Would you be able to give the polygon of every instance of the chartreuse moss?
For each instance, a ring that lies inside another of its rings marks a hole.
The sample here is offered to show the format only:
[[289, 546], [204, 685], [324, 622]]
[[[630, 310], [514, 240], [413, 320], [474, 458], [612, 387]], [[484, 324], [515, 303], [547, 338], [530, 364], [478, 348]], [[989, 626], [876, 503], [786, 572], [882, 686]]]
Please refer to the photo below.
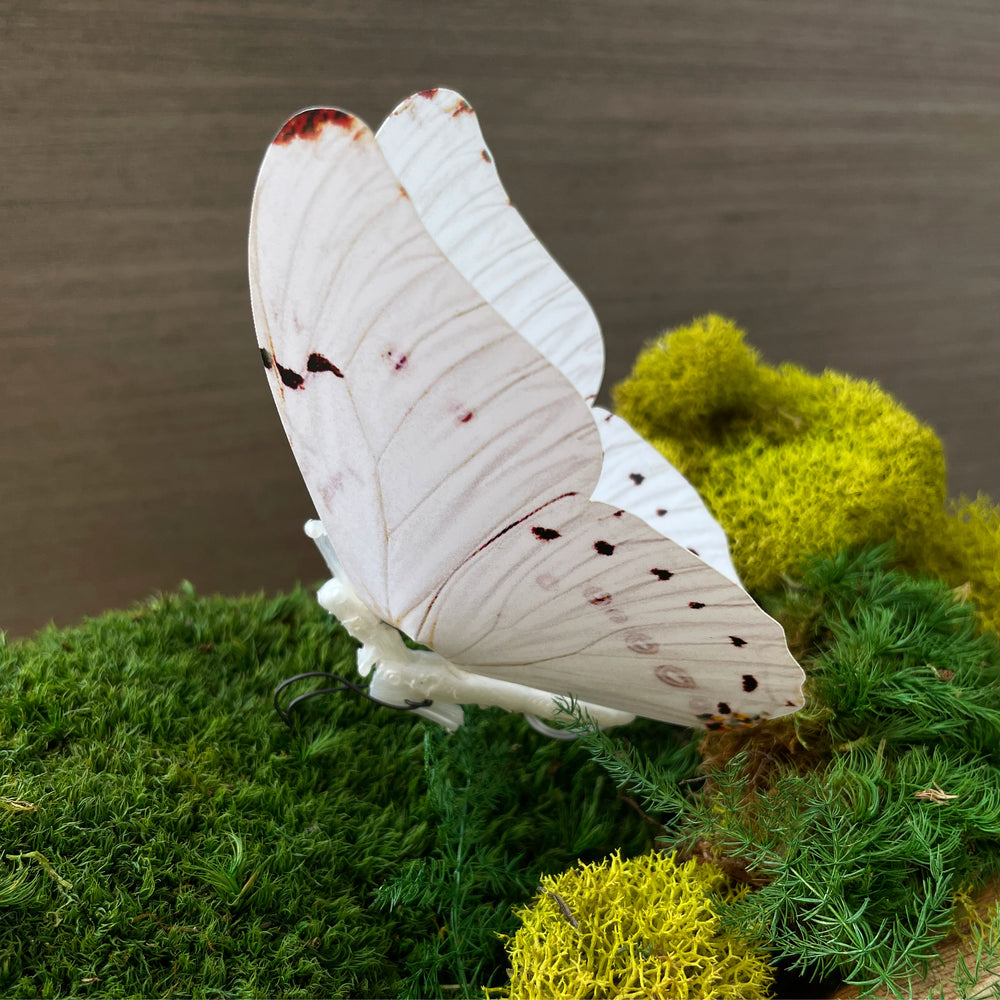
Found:
[[746, 891], [732, 888], [715, 865], [693, 861], [679, 865], [672, 854], [652, 853], [623, 860], [617, 852], [603, 861], [578, 865], [556, 876], [542, 876], [535, 902], [516, 911], [523, 925], [507, 941], [511, 981], [505, 989], [486, 991], [491, 997], [524, 998], [702, 998], [745, 1000], [768, 997], [774, 974], [765, 956], [743, 934], [723, 929], [719, 909]]
[[939, 532], [927, 540], [922, 559], [916, 563], [919, 567], [950, 582], [953, 586], [967, 588], [969, 597], [977, 606], [984, 623], [995, 632], [1000, 633], [1000, 508], [983, 494], [973, 501], [962, 499], [951, 502], [942, 519]]
[[743, 333], [728, 320], [710, 315], [664, 336], [641, 352], [631, 375], [613, 391], [619, 412], [689, 478], [729, 535], [734, 563], [751, 592], [774, 587], [797, 567], [803, 555], [832, 555], [846, 548], [894, 541], [899, 565], [936, 574], [956, 587], [965, 585], [988, 625], [1000, 631], [1000, 511], [985, 499], [947, 504], [944, 458], [939, 438], [875, 384], [830, 371], [815, 376], [793, 365], [767, 366], [743, 341]]

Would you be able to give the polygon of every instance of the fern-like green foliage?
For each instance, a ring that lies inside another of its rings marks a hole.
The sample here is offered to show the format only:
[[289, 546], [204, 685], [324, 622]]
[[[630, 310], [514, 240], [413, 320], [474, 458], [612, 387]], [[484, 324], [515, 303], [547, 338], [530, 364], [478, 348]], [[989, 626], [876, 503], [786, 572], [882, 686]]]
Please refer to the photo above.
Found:
[[886, 746], [901, 755], [918, 742], [1000, 762], [1000, 655], [995, 635], [981, 632], [973, 607], [938, 580], [891, 569], [891, 546], [808, 560], [799, 583], [762, 599], [768, 610], [785, 624], [791, 642], [808, 662], [808, 704], [794, 719], [798, 736], [807, 746], [836, 748]]
[[846, 548], [894, 542], [900, 565], [939, 576], [955, 586], [966, 586], [989, 626], [1000, 632], [1000, 510], [985, 499], [947, 503], [943, 452], [938, 438], [875, 384], [832, 372], [814, 375], [792, 365], [770, 368], [743, 341], [743, 332], [726, 319], [709, 315], [658, 340], [641, 353], [630, 376], [613, 390], [618, 411], [690, 479], [729, 535], [735, 565], [751, 592], [778, 586], [783, 575], [794, 572], [804, 554], [832, 555]]
[[429, 857], [411, 860], [400, 873], [379, 888], [378, 900], [389, 908], [418, 906], [427, 912], [434, 931], [418, 944], [410, 958], [408, 975], [398, 996], [415, 998], [442, 996], [442, 983], [454, 982], [457, 998], [481, 996], [479, 985], [488, 981], [498, 968], [496, 934], [507, 926], [507, 913], [494, 905], [497, 899], [522, 897], [528, 890], [533, 875], [526, 870], [526, 861], [521, 854], [506, 854], [497, 826], [509, 818], [498, 808], [506, 790], [503, 766], [510, 761], [510, 746], [503, 741], [490, 741], [472, 728], [462, 727], [454, 734], [428, 728], [424, 729], [425, 767], [428, 783], [428, 802], [437, 819], [438, 847]]
[[[517, 859], [559, 870], [589, 850], [645, 849], [655, 829], [613, 790], [579, 745], [555, 742], [535, 733], [516, 715], [474, 712], [456, 747], [472, 746], [464, 771], [443, 757], [457, 799], [452, 803], [443, 783], [427, 797], [423, 721], [343, 694], [306, 702], [291, 732], [272, 711], [272, 691], [287, 676], [319, 668], [350, 674], [355, 644], [305, 590], [275, 598], [202, 598], [187, 588], [128, 611], [113, 612], [69, 630], [46, 629], [33, 639], [0, 647], [0, 997], [360, 997], [400, 995], [412, 974], [414, 957], [442, 932], [448, 944], [441, 982], [454, 983], [463, 962], [467, 979], [503, 980], [504, 958], [498, 940], [485, 947], [468, 928], [490, 911], [505, 914], [525, 897]], [[423, 871], [426, 892], [445, 887], [443, 907], [417, 899], [386, 912], [378, 889], [430, 856], [449, 861]], [[488, 760], [503, 768], [504, 794], [493, 799], [493, 813], [476, 804], [476, 762], [489, 786]]]
[[[623, 825], [619, 809], [607, 810], [610, 786], [601, 770], [583, 765], [588, 756], [582, 746], [564, 746], [558, 756], [567, 794], [563, 799], [550, 799], [545, 810], [538, 809], [537, 788], [552, 780], [546, 773], [553, 765], [552, 747], [541, 743], [523, 770], [524, 747], [508, 740], [510, 717], [499, 711], [466, 707], [467, 723], [452, 735], [435, 726], [425, 728], [424, 739], [428, 803], [437, 837], [435, 849], [425, 858], [412, 860], [378, 890], [377, 900], [387, 908], [424, 914], [428, 932], [410, 954], [407, 976], [396, 994], [402, 998], [481, 997], [481, 988], [507, 981], [501, 936], [513, 932], [517, 918], [505, 901], [529, 898], [542, 873], [560, 870], [573, 860], [604, 855], [615, 846], [631, 852], [646, 850], [657, 830], [651, 823]], [[646, 744], [661, 770], [669, 771], [679, 780], [693, 773], [697, 760], [689, 744], [667, 738], [650, 723], [631, 735]]]
[[489, 996], [511, 1000], [527, 997], [555, 1000], [568, 997], [625, 1000], [708, 998], [715, 1000], [762, 1000], [769, 995], [774, 976], [766, 957], [740, 932], [722, 927], [720, 909], [745, 893], [729, 885], [720, 869], [708, 863], [676, 864], [674, 856], [656, 852], [623, 860], [617, 852], [599, 863], [578, 865], [558, 875], [542, 877], [535, 902], [518, 910], [521, 926], [507, 941], [511, 967], [509, 984], [502, 990], [488, 991]]
[[920, 974], [953, 924], [953, 897], [966, 887], [979, 885], [1000, 868], [1000, 649], [994, 636], [977, 632], [975, 611], [938, 580], [916, 578], [889, 567], [889, 552], [879, 549], [812, 561], [801, 582], [770, 596], [765, 605], [784, 623], [807, 673], [807, 707], [795, 716], [742, 733], [708, 734], [701, 740], [707, 766], [704, 786], [695, 793], [610, 736], [592, 731], [578, 718], [575, 729], [615, 780], [635, 788], [655, 814], [677, 817], [668, 840], [675, 846], [719, 861], [758, 888], [732, 904], [727, 915], [733, 926], [759, 931], [793, 967], [823, 974], [838, 973], [851, 983], [892, 990]]

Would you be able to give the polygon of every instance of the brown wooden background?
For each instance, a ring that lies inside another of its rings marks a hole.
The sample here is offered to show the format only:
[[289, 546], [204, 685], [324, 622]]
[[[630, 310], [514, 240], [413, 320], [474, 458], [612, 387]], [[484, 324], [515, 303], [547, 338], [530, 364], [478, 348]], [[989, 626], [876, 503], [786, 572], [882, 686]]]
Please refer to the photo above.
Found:
[[475, 105], [513, 201], [596, 306], [609, 344], [608, 385], [625, 375], [640, 344], [660, 329], [712, 309], [735, 317], [767, 357], [875, 377], [943, 435], [950, 458], [953, 491], [1000, 493], [998, 377], [1000, 370], [1000, 11], [995, 0], [837, 0], [455, 0], [346, 2], [0, 0], [0, 553], [0, 625], [20, 635], [52, 618], [62, 624], [190, 579], [200, 590], [236, 593], [320, 578], [322, 565], [299, 529], [310, 505], [280, 430], [255, 349], [247, 291], [245, 239], [252, 186], [261, 155], [277, 127], [300, 106], [329, 103], [351, 109], [375, 126], [400, 98], [430, 85], [454, 86]]

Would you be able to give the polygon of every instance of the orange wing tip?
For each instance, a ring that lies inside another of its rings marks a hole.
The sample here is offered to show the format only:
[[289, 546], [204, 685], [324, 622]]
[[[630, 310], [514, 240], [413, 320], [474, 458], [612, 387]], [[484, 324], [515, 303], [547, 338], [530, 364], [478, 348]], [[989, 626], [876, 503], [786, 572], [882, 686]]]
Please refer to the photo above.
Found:
[[353, 130], [360, 124], [357, 118], [349, 113], [336, 109], [317, 108], [300, 112], [286, 122], [273, 141], [274, 145], [288, 145], [295, 140], [315, 140], [326, 126], [333, 126]]
[[[445, 90], [443, 97], [450, 95], [455, 98], [450, 103], [441, 107], [442, 111], [454, 117], [464, 114], [474, 114], [474, 110], [469, 102], [453, 91]], [[421, 100], [431, 103], [439, 101], [439, 94], [442, 88], [430, 88], [414, 94], [396, 109], [393, 114], [401, 113]]]

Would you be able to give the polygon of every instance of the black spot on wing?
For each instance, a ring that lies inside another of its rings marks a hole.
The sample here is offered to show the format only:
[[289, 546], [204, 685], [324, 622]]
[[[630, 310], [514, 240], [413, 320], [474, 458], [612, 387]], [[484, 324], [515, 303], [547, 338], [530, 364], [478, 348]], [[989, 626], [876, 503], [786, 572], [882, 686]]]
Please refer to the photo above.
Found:
[[696, 601], [691, 601], [688, 606], [692, 609], [701, 609], [705, 607], [704, 603]]
[[275, 362], [278, 371], [282, 382], [287, 387], [294, 390], [302, 388], [304, 380], [303, 376], [292, 370], [284, 367], [279, 363]]
[[745, 692], [749, 693], [757, 689], [758, 685], [758, 681], [753, 675], [745, 674], [742, 678], [742, 687]]
[[660, 517], [664, 516], [668, 513], [667, 509], [662, 508], [658, 508], [655, 513]]
[[265, 369], [270, 370], [273, 368], [273, 361], [270, 352], [264, 348], [260, 348], [260, 353]]
[[535, 537], [542, 541], [549, 541], [561, 537], [560, 533], [553, 529], [538, 527], [533, 527], [531, 530]]
[[628, 478], [637, 486], [641, 485], [645, 481], [645, 476], [639, 473], [631, 473]]
[[307, 370], [313, 373], [326, 372], [330, 372], [339, 378], [344, 378], [342, 371], [335, 365], [322, 355], [317, 353], [313, 353], [309, 355], [307, 363]]
[[649, 572], [663, 582], [672, 578], [673, 572], [665, 569], [653, 568]]
[[596, 541], [593, 547], [598, 554], [609, 556], [613, 554], [615, 547], [614, 545], [603, 540]]
[[718, 714], [723, 715], [727, 715], [732, 714], [732, 710], [728, 704], [724, 702], [720, 702], [717, 706]]
[[745, 640], [737, 636], [728, 636], [732, 644], [737, 647], [742, 647], [748, 644]]

